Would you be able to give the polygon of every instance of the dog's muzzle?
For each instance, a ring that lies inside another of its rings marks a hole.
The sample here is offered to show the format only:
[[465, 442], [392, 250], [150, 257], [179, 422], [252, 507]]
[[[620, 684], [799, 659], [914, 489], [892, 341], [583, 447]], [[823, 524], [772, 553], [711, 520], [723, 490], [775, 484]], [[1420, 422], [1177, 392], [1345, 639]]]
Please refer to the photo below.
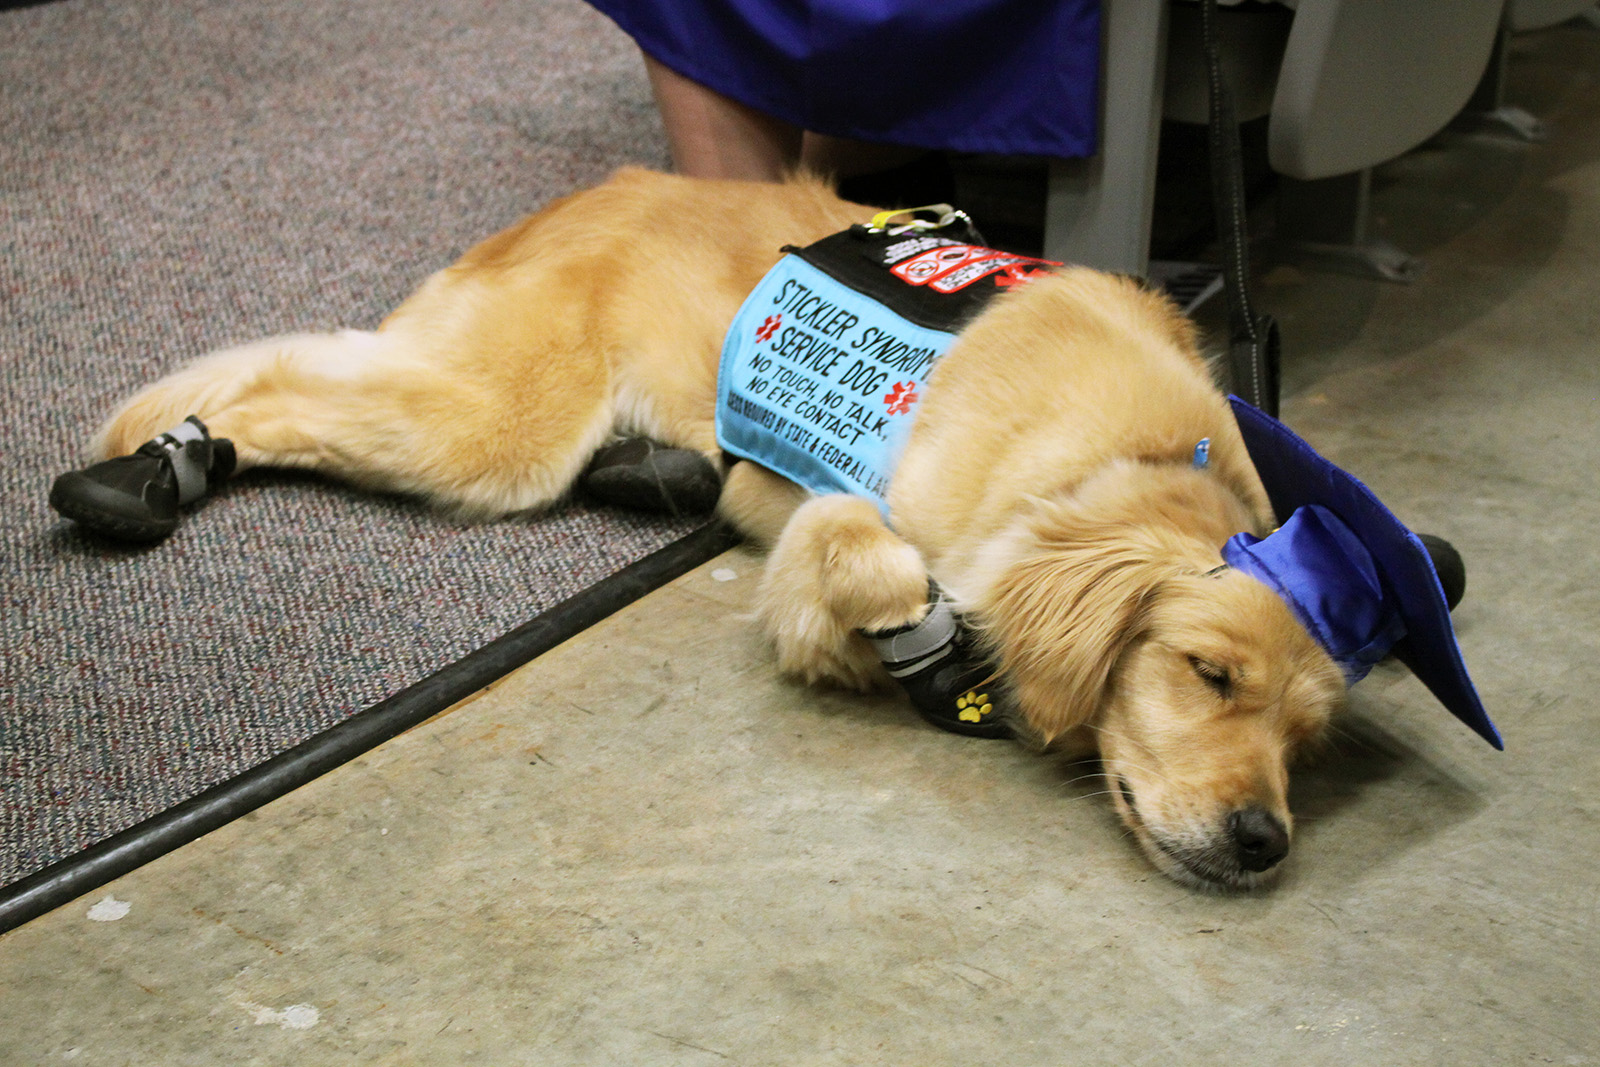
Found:
[[1143, 841], [1174, 867], [1180, 878], [1211, 888], [1244, 888], [1257, 883], [1260, 876], [1273, 869], [1288, 855], [1291, 837], [1283, 821], [1266, 809], [1252, 806], [1232, 810], [1222, 817], [1220, 825], [1186, 839], [1163, 833], [1147, 821], [1139, 810], [1134, 792], [1125, 778], [1117, 776], [1114, 783], [1116, 791]]

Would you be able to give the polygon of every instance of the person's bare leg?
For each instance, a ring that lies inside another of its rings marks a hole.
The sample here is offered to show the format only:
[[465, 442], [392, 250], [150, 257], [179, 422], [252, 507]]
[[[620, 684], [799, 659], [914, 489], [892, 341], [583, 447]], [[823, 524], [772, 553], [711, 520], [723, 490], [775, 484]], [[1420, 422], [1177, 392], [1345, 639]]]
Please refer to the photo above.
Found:
[[646, 55], [643, 59], [666, 131], [675, 171], [693, 177], [778, 181], [794, 169], [799, 161], [802, 135], [798, 128], [760, 112], [684, 77]]
[[837, 178], [842, 178], [888, 170], [913, 161], [927, 154], [927, 149], [877, 143], [833, 136], [808, 131], [804, 133], [800, 155], [801, 166], [809, 172]]

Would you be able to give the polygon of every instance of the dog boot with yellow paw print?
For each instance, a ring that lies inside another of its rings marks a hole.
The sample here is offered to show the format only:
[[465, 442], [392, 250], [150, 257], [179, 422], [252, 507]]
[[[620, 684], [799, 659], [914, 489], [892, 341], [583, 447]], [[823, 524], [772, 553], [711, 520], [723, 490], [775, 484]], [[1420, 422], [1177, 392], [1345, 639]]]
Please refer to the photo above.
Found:
[[907, 693], [914, 707], [927, 721], [941, 729], [973, 737], [1000, 738], [1012, 736], [1005, 712], [1006, 699], [992, 666], [972, 655], [962, 641], [961, 628], [949, 602], [935, 591], [929, 610], [920, 622], [889, 630], [863, 631], [889, 672]]

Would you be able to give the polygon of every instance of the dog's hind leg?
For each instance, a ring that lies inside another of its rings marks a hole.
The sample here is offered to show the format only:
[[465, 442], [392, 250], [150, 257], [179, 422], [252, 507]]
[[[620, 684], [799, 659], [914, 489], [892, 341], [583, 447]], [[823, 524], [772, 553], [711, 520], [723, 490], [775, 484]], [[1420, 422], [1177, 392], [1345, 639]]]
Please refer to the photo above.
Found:
[[[129, 454], [150, 438], [191, 415], [209, 418], [238, 404], [243, 398], [283, 387], [289, 379], [359, 380], [381, 348], [376, 333], [351, 330], [334, 333], [284, 335], [211, 353], [154, 382], [124, 401], [99, 429], [91, 449], [98, 459]], [[254, 453], [241, 466], [264, 464], [268, 461]]]
[[777, 649], [780, 668], [809, 682], [828, 682], [865, 691], [889, 680], [873, 647], [859, 631], [889, 630], [919, 621], [928, 609], [928, 575], [918, 551], [889, 530], [872, 502], [848, 495], [825, 495], [810, 500], [796, 508], [768, 558], [758, 595], [758, 615]]
[[[357, 378], [372, 348], [371, 335], [349, 332], [336, 335], [300, 335], [278, 338], [210, 355], [148, 386], [122, 404], [101, 429], [92, 448], [101, 460], [82, 470], [69, 471], [56, 479], [48, 497], [53, 508], [91, 531], [120, 540], [153, 541], [168, 536], [178, 525], [180, 509], [203, 498], [241, 465], [231, 431], [216, 432], [204, 422], [233, 411], [253, 396], [271, 392], [304, 371], [304, 363], [318, 363], [324, 377]], [[247, 442], [243, 467], [270, 460]]]
[[100, 435], [101, 455], [120, 455], [190, 414], [202, 419], [214, 437], [231, 440], [241, 468], [264, 466], [315, 470], [367, 488], [416, 494], [469, 517], [490, 518], [547, 504], [564, 493], [612, 425], [607, 372], [602, 360], [550, 357], [536, 380], [511, 383], [461, 366], [461, 349], [441, 340], [419, 343], [418, 332], [402, 328], [391, 331], [295, 335], [268, 340], [208, 356], [135, 395], [113, 416]]

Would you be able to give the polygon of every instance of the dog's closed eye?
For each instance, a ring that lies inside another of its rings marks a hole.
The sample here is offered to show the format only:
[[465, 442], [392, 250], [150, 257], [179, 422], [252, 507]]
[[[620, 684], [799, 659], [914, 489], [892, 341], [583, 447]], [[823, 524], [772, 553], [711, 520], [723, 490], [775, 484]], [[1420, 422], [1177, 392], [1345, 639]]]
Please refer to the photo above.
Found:
[[1187, 660], [1194, 673], [1201, 679], [1220, 697], [1225, 699], [1230, 697], [1232, 692], [1232, 679], [1227, 669], [1209, 661], [1190, 655]]

